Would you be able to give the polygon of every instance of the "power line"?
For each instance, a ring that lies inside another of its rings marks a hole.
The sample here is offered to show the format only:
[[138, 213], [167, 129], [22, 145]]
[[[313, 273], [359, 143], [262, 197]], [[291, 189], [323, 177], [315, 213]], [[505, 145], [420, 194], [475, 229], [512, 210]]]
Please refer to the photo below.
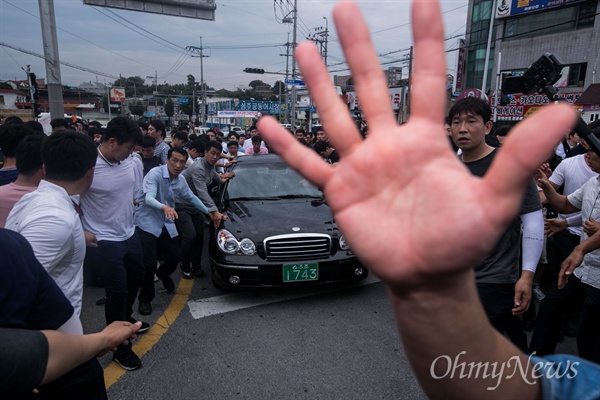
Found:
[[[119, 57], [124, 58], [142, 65], [152, 68], [154, 67], [143, 63], [137, 60], [130, 58], [100, 45], [84, 38], [79, 35], [73, 33], [57, 26], [57, 29], [70, 35], [100, 48], [104, 50], [119, 56]], [[13, 4], [6, 0], [3, 0], [4, 2], [25, 13], [39, 20], [39, 16], [31, 13], [26, 10], [19, 7]]]
[[[98, 71], [83, 67], [73, 64], [67, 62], [61, 61], [60, 64], [68, 67], [92, 73], [96, 75], [104, 76], [109, 78], [118, 79], [119, 77]], [[11, 49], [43, 59], [45, 59], [44, 55], [43, 55], [30, 51], [11, 45], [5, 42], [0, 41], [0, 46], [11, 48]]]
[[182, 47], [157, 35], [134, 23], [112, 11], [111, 9], [107, 8], [106, 11], [120, 19], [130, 24], [143, 31], [160, 40], [173, 46], [181, 51], [185, 51], [185, 48]]

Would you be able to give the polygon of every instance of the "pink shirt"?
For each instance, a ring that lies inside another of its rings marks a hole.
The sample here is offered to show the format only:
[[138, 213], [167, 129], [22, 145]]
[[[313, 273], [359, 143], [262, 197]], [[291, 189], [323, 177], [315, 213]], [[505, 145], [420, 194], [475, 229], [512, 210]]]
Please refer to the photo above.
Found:
[[37, 187], [23, 186], [18, 185], [11, 183], [0, 187], [0, 227], [4, 228], [6, 220], [15, 203], [19, 201], [21, 197], [28, 193], [32, 192], [37, 189]]
[[259, 153], [255, 153], [252, 146], [251, 148], [246, 149], [245, 152], [246, 155], [263, 154], [268, 154], [268, 149], [265, 147], [260, 147], [260, 151]]

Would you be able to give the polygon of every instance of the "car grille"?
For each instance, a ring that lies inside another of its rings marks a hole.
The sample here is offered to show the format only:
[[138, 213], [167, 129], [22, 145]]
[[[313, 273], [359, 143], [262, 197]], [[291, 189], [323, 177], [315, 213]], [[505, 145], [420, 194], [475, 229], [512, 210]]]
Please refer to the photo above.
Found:
[[269, 237], [264, 240], [265, 255], [268, 260], [297, 260], [312, 259], [331, 256], [331, 236], [324, 234], [288, 234]]

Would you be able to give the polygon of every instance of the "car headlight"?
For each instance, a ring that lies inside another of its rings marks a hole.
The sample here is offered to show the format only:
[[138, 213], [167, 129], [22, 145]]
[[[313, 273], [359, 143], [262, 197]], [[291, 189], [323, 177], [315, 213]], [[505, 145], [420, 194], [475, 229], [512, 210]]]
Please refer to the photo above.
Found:
[[253, 241], [247, 238], [243, 238], [239, 244], [239, 246], [243, 254], [247, 255], [251, 255], [255, 253], [256, 249], [255, 245]]
[[342, 250], [349, 250], [350, 248], [349, 244], [346, 241], [344, 236], [342, 234], [339, 239], [339, 245]]
[[242, 239], [241, 242], [237, 240], [235, 236], [230, 232], [224, 229], [220, 229], [217, 235], [217, 244], [220, 250], [227, 254], [235, 254], [239, 251], [246, 255], [253, 255], [256, 251], [256, 247], [253, 241], [247, 238]]

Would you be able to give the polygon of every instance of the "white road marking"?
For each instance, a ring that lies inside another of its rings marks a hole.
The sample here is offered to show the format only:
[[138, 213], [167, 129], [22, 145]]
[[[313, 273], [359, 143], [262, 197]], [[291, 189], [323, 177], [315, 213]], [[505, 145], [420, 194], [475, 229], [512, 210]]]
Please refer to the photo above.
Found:
[[[191, 314], [194, 319], [198, 319], [206, 317], [258, 306], [322, 294], [350, 288], [352, 286], [345, 286], [343, 287], [324, 287], [310, 292], [300, 291], [294, 291], [283, 294], [279, 291], [275, 292], [269, 291], [239, 292], [208, 298], [191, 301], [187, 303]], [[380, 282], [379, 278], [371, 275], [365, 279], [356, 283], [356, 287]]]

